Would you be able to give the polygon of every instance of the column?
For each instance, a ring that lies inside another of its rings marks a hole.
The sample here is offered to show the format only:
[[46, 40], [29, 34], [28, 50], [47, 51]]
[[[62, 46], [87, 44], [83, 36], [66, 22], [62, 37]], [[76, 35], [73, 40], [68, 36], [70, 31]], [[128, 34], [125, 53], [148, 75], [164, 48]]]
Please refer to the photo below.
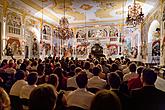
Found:
[[2, 46], [1, 47], [1, 51], [3, 51], [1, 54], [4, 52], [7, 40], [6, 37], [6, 20], [7, 12], [8, 4], [7, 0], [3, 0], [3, 16], [2, 29], [2, 35], [1, 42]]
[[[165, 29], [164, 31], [165, 26], [164, 28], [164, 23], [165, 21], [164, 21], [161, 19], [160, 24], [161, 35], [160, 36], [160, 65], [164, 65], [165, 63], [165, 58], [164, 60], [165, 56], [165, 51], [164, 53], [165, 49], [164, 41], [164, 37]], [[163, 11], [164, 5], [163, 4], [163, 0], [160, 0], [161, 8], [161, 18], [163, 17]]]

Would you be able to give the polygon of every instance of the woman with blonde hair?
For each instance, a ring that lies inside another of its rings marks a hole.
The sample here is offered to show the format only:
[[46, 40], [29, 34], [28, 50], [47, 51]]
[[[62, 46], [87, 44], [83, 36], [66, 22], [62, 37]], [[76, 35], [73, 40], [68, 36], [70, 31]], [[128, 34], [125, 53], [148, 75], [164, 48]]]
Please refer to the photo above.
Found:
[[0, 110], [10, 110], [10, 99], [8, 95], [4, 89], [2, 88], [0, 88]]

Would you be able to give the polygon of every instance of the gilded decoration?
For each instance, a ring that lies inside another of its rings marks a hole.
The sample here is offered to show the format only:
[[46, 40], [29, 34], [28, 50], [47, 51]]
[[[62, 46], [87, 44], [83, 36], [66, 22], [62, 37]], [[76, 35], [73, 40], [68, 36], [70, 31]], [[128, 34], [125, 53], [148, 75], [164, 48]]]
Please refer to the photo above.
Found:
[[[123, 2], [125, 6], [126, 6], [132, 2], [129, 0], [66, 0], [66, 16], [68, 19], [70, 24], [83, 24], [85, 19], [85, 10], [87, 10], [86, 12], [87, 20], [86, 18], [87, 23], [91, 23], [91, 19], [95, 18], [95, 21], [98, 22], [102, 21], [106, 23], [107, 21], [110, 22], [114, 22], [114, 19], [118, 18], [118, 20], [122, 20], [123, 18], [122, 14], [122, 10]], [[10, 0], [8, 1], [16, 2], [16, 6], [17, 4], [19, 8], [23, 10], [27, 10], [24, 12], [27, 12], [30, 10], [27, 11], [28, 7], [23, 7], [26, 5], [30, 6], [32, 8], [29, 13], [32, 15], [37, 12], [42, 11], [42, 1], [44, 7], [43, 14], [51, 19], [47, 21], [51, 24], [56, 24], [60, 21], [59, 20], [64, 13], [63, 10], [64, 10], [63, 6], [64, 0], [19, 0]], [[154, 2], [150, 0], [137, 0], [142, 6], [152, 8], [150, 7], [154, 7], [158, 2], [158, 0], [154, 0], [156, 1]], [[37, 18], [40, 18], [40, 16], [37, 16]], [[143, 10], [146, 11], [148, 14], [147, 10]], [[100, 19], [101, 17], [101, 21]]]
[[88, 4], [84, 4], [80, 6], [81, 9], [86, 10], [91, 10], [93, 6], [92, 6]]
[[16, 34], [17, 35], [21, 35], [21, 24], [22, 26], [21, 20], [21, 16], [18, 14], [14, 12], [10, 11], [7, 13], [7, 29], [8, 33]]
[[5, 55], [9, 56], [18, 55], [22, 55], [22, 50], [21, 45], [19, 39], [15, 38], [11, 36], [7, 36], [10, 38], [7, 40], [7, 43], [5, 49]]

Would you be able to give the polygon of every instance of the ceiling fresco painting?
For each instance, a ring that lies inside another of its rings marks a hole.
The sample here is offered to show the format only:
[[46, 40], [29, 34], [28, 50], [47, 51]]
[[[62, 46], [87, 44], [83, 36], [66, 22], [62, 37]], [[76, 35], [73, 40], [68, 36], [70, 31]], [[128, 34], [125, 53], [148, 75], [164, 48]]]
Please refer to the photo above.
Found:
[[[66, 13], [66, 17], [67, 17], [71, 25], [74, 24], [84, 24], [85, 19], [87, 23], [94, 23], [99, 24], [100, 22], [102, 23], [104, 22], [105, 24], [108, 23], [119, 21], [120, 21], [125, 18], [127, 16], [128, 6], [132, 4], [133, 2], [133, 0], [65, 0], [65, 4], [66, 8], [65, 9]], [[46, 21], [50, 23], [58, 25], [57, 24], [59, 23], [59, 19], [63, 16], [64, 16], [64, 0], [8, 0], [9, 4], [13, 4], [11, 6], [16, 8], [21, 11], [25, 11], [27, 13], [31, 13], [29, 14], [33, 15], [38, 18], [42, 18]], [[147, 15], [155, 6], [159, 1], [160, 0], [136, 0], [136, 2], [140, 3], [141, 7], [142, 6], [144, 14]], [[123, 11], [124, 13], [124, 18], [123, 17]]]

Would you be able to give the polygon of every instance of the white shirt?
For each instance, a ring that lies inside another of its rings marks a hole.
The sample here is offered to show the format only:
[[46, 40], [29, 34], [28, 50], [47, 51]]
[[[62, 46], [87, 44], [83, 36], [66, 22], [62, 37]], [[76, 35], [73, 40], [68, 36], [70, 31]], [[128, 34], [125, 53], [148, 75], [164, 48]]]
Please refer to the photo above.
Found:
[[89, 70], [84, 70], [86, 73], [89, 80], [92, 76], [93, 78], [93, 74], [90, 72], [89, 71]]
[[130, 80], [130, 79], [138, 77], [138, 74], [136, 73], [130, 73], [132, 72], [129, 73], [124, 75], [123, 80], [126, 81]]
[[88, 87], [89, 88], [93, 88], [104, 89], [106, 85], [107, 84], [105, 80], [102, 79], [98, 76], [94, 76], [88, 80], [87, 88]]
[[90, 107], [92, 100], [94, 96], [94, 94], [90, 92], [89, 92], [84, 88], [80, 88], [76, 89], [76, 90], [69, 93], [67, 97], [67, 102], [68, 106], [75, 106], [80, 107], [84, 109], [90, 109]]
[[156, 88], [157, 88], [165, 92], [165, 80], [161, 78], [158, 76], [156, 81], [155, 84]]
[[78, 88], [76, 81], [76, 75], [72, 77], [67, 79], [67, 87], [73, 87]]
[[27, 85], [27, 82], [24, 80], [19, 80], [17, 81], [13, 84], [13, 85], [10, 90], [10, 93], [8, 94], [15, 96], [20, 96], [20, 91], [23, 86]]
[[31, 93], [33, 89], [37, 87], [37, 85], [26, 85], [22, 87], [20, 91], [20, 98], [30, 99], [29, 98]]

